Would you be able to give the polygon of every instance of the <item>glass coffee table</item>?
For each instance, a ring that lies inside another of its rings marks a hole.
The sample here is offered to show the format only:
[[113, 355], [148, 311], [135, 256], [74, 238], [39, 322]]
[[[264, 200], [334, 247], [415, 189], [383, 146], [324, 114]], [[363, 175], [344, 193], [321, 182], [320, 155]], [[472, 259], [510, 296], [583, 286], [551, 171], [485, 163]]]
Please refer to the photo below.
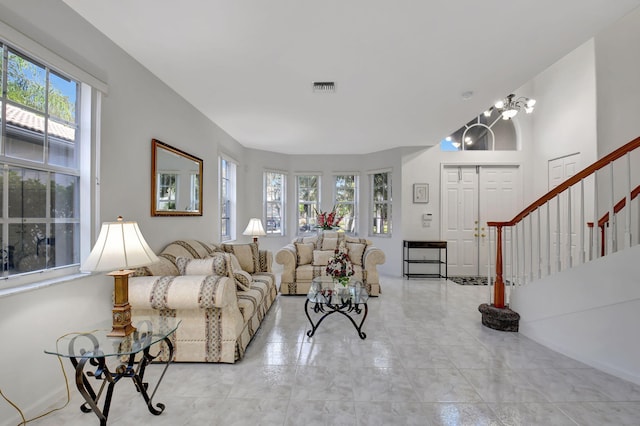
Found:
[[[366, 340], [366, 334], [361, 330], [368, 313], [367, 301], [369, 296], [361, 281], [353, 279], [350, 280], [348, 285], [335, 284], [331, 277], [322, 277], [317, 277], [313, 279], [305, 303], [305, 313], [311, 325], [312, 329], [306, 332], [308, 337], [312, 337], [325, 318], [333, 314], [338, 313], [348, 318], [356, 329], [359, 337]], [[310, 310], [317, 314], [323, 314], [315, 324], [310, 315]], [[354, 320], [354, 315], [363, 315], [359, 324]]]
[[[136, 318], [132, 321], [137, 330], [125, 337], [111, 337], [107, 335], [111, 332], [111, 321], [102, 328], [90, 332], [70, 333], [59, 338], [54, 349], [46, 349], [45, 353], [69, 358], [75, 369], [76, 386], [86, 402], [79, 407], [83, 413], [94, 412], [99, 419], [101, 425], [106, 425], [115, 384], [123, 378], [130, 378], [143, 398], [150, 412], [155, 415], [159, 415], [164, 411], [165, 405], [160, 403], [153, 405], [153, 398], [173, 358], [174, 349], [170, 338], [181, 322], [174, 317], [154, 317]], [[143, 381], [146, 367], [155, 360], [163, 361], [165, 365], [151, 393], [148, 393], [148, 383]], [[153, 355], [150, 351], [152, 346], [159, 343], [163, 346]], [[106, 393], [102, 410], [98, 405], [106, 385]], [[98, 381], [97, 393], [92, 384], [90, 378]]]

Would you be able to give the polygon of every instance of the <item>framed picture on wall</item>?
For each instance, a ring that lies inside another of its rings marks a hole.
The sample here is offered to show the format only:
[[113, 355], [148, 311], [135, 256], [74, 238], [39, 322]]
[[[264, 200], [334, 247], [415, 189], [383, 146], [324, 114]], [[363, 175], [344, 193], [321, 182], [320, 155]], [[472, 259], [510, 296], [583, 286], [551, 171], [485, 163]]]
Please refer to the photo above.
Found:
[[413, 186], [413, 203], [429, 203], [429, 184], [425, 183], [414, 183]]

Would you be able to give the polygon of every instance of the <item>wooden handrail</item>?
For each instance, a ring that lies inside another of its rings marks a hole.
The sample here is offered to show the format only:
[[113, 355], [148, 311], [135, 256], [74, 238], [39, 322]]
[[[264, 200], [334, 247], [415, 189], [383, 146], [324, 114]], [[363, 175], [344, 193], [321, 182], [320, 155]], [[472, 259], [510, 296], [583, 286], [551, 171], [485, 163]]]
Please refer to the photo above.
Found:
[[514, 226], [527, 216], [561, 193], [592, 174], [606, 166], [611, 162], [614, 161], [640, 146], [640, 137], [639, 137], [622, 146], [594, 163], [571, 177], [544, 195], [527, 207], [510, 221], [502, 222], [487, 222], [487, 226]]

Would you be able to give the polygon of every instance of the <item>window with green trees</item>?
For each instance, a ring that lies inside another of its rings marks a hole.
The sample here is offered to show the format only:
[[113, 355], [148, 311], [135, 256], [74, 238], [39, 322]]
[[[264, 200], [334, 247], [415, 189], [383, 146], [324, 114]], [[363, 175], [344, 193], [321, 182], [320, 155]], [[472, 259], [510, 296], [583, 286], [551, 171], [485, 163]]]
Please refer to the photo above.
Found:
[[80, 92], [80, 84], [57, 71], [0, 42], [0, 81], [6, 90], [0, 98], [0, 122], [2, 129], [0, 148], [0, 245], [2, 277], [78, 264], [80, 260], [80, 231], [79, 192], [80, 175], [79, 154], [79, 120], [77, 109]]
[[220, 159], [220, 205], [221, 209], [220, 220], [220, 242], [235, 239], [236, 205], [236, 164], [222, 156]]
[[372, 223], [370, 227], [370, 235], [391, 235], [392, 228], [391, 224], [392, 212], [391, 177], [390, 172], [371, 173], [371, 195], [372, 217]]
[[265, 232], [269, 235], [284, 235], [285, 190], [286, 177], [284, 173], [268, 171], [264, 173], [264, 183], [265, 187], [264, 191], [265, 205]]
[[308, 233], [314, 231], [317, 223], [316, 213], [319, 208], [319, 192], [320, 176], [316, 175], [299, 175], [297, 178], [297, 188], [296, 188], [298, 200], [297, 218], [298, 224], [298, 234]]
[[358, 204], [357, 206], [358, 196], [358, 176], [354, 174], [342, 174], [334, 176], [335, 183], [334, 192], [334, 205], [338, 216], [343, 218], [339, 224], [339, 227], [348, 233], [355, 234], [358, 228], [357, 220]]

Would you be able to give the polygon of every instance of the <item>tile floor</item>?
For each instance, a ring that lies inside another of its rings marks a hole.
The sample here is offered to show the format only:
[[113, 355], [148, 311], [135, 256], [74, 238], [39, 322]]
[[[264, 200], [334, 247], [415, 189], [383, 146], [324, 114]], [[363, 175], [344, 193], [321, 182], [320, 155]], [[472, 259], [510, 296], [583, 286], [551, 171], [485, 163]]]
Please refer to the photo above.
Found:
[[[487, 287], [462, 286], [443, 280], [406, 280], [384, 277], [382, 296], [370, 300], [368, 317], [363, 327], [368, 339], [361, 340], [347, 319], [335, 315], [326, 319], [312, 339], [304, 334], [310, 327], [303, 311], [305, 298], [301, 296], [279, 296], [241, 362], [234, 365], [172, 364], [154, 400], [168, 405], [165, 412], [157, 417], [150, 414], [129, 381], [117, 384], [109, 420], [111, 425], [409, 425], [640, 425], [640, 386], [613, 377], [548, 349], [516, 333], [497, 332], [482, 326], [477, 306], [488, 299]], [[31, 424], [38, 425], [90, 425], [99, 423], [93, 414], [82, 414], [78, 408], [80, 401], [77, 390], [72, 387], [73, 401], [66, 409]], [[149, 367], [148, 378], [160, 370], [156, 365]]]

